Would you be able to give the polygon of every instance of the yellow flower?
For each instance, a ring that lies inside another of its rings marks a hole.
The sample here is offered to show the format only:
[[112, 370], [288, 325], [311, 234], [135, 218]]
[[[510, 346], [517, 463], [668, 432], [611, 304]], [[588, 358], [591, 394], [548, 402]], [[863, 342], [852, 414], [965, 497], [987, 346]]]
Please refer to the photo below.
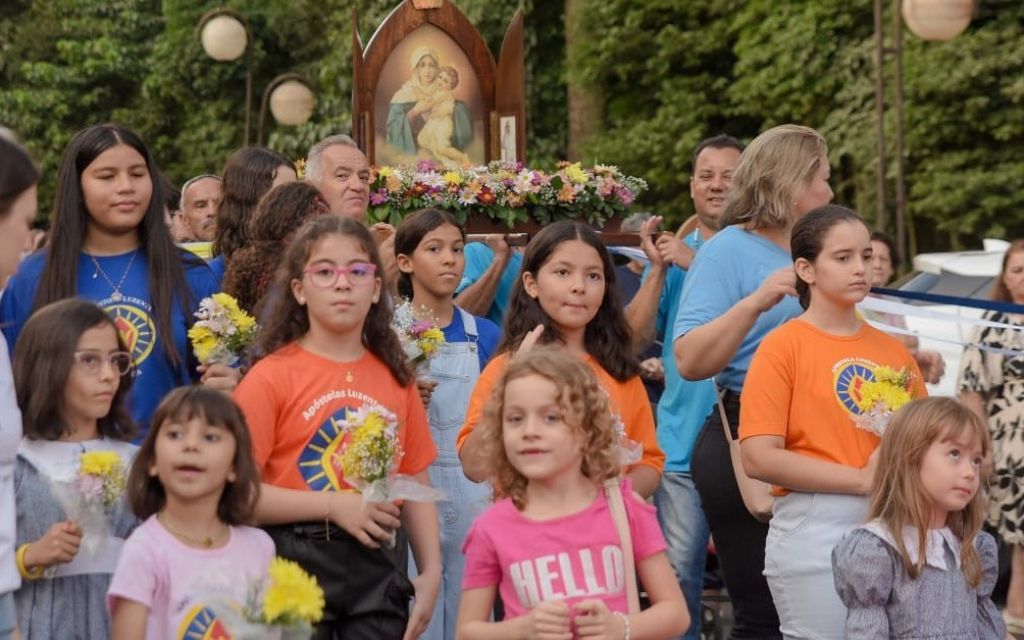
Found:
[[419, 339], [419, 348], [423, 351], [424, 355], [428, 357], [434, 353], [444, 341], [444, 336], [443, 331], [435, 326], [423, 332]]
[[877, 409], [894, 412], [912, 400], [910, 393], [901, 386], [879, 381], [865, 382], [861, 388], [860, 399], [857, 405], [863, 411], [869, 411]]
[[564, 171], [566, 175], [573, 184], [585, 184], [588, 180], [588, 176], [581, 168], [579, 163], [575, 163], [566, 167]]
[[445, 183], [451, 185], [457, 186], [462, 184], [463, 181], [462, 177], [459, 173], [452, 171], [448, 171], [442, 176]]
[[264, 594], [263, 613], [265, 621], [269, 624], [284, 624], [302, 621], [312, 624], [317, 622], [322, 618], [325, 601], [323, 592], [315, 578], [306, 573], [297, 563], [281, 558], [274, 558], [268, 569], [270, 583]]
[[393, 175], [394, 171], [393, 167], [387, 166], [383, 166], [378, 171], [378, 176], [382, 178], [387, 178]]
[[116, 452], [102, 451], [91, 451], [82, 453], [80, 463], [80, 473], [87, 475], [93, 475], [107, 477], [112, 477], [119, 474], [122, 462], [120, 457]]
[[205, 327], [193, 326], [188, 333], [196, 358], [201, 362], [206, 362], [212, 355], [219, 345], [218, 337], [209, 329]]

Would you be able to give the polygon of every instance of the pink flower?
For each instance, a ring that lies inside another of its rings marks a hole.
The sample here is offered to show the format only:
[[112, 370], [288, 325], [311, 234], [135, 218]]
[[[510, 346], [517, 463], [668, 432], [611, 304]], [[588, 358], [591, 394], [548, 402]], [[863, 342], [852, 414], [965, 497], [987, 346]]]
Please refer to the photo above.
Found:
[[383, 204], [387, 202], [388, 197], [388, 193], [386, 189], [380, 189], [376, 191], [371, 193], [369, 197], [370, 204], [374, 206], [378, 206]]
[[102, 478], [92, 475], [81, 475], [76, 480], [77, 486], [83, 497], [87, 499], [102, 499], [104, 492], [103, 482]]
[[625, 187], [621, 187], [618, 191], [618, 196], [620, 201], [623, 205], [628, 206], [632, 204], [635, 196], [631, 190]]
[[422, 333], [430, 329], [434, 326], [433, 323], [428, 320], [419, 319], [413, 322], [410, 326], [410, 331], [413, 335], [418, 336]]
[[425, 159], [417, 161], [417, 172], [428, 172], [435, 171], [436, 165], [433, 160]]

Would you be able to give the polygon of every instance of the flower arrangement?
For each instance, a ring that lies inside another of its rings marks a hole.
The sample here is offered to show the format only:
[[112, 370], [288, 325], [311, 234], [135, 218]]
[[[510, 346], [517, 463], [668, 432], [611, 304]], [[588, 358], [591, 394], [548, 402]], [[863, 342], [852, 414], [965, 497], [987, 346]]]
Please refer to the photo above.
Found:
[[411, 301], [405, 300], [395, 309], [392, 324], [400, 339], [404, 352], [414, 367], [418, 367], [427, 362], [436, 355], [439, 349], [445, 342], [443, 331], [438, 325], [432, 314], [426, 308], [422, 308], [419, 314], [415, 313]]
[[125, 466], [119, 454], [111, 451], [86, 451], [81, 454], [77, 471], [68, 478], [51, 480], [53, 495], [69, 518], [77, 523], [82, 531], [82, 547], [94, 557], [104, 550], [109, 537], [108, 512], [120, 501], [125, 485]]
[[395, 415], [383, 407], [369, 407], [365, 405], [349, 413], [338, 423], [347, 432], [348, 442], [335, 456], [335, 462], [341, 470], [346, 482], [360, 491], [365, 502], [382, 502], [402, 499], [417, 501], [436, 501], [444, 498], [441, 492], [421, 484], [412, 478], [397, 473], [397, 468], [403, 453], [398, 436], [398, 423]]
[[624, 175], [616, 166], [604, 165], [584, 168], [578, 163], [560, 162], [554, 174], [527, 168], [520, 163], [492, 162], [487, 165], [454, 170], [445, 168], [429, 160], [423, 160], [412, 166], [375, 168], [371, 173], [369, 216], [373, 222], [398, 223], [404, 213], [426, 207], [437, 207], [451, 212], [458, 223], [463, 224], [471, 213], [483, 213], [512, 227], [517, 223], [533, 219], [544, 225], [562, 219], [581, 219], [602, 227], [608, 218], [626, 211], [640, 193], [647, 189], [647, 182], [640, 178]]
[[260, 640], [273, 639], [306, 640], [312, 636], [312, 625], [322, 620], [325, 603], [324, 594], [316, 579], [301, 568], [296, 562], [275, 556], [269, 565], [266, 575], [248, 586], [247, 591], [248, 595], [244, 606], [238, 606], [232, 597], [225, 595], [227, 585], [221, 585], [205, 598], [221, 623], [234, 640]]
[[912, 400], [910, 386], [914, 378], [913, 374], [904, 367], [898, 370], [885, 366], [879, 366], [874, 371], [874, 380], [867, 380], [860, 386], [859, 397], [854, 399], [861, 414], [854, 420], [859, 427], [873, 432], [880, 437], [884, 434], [885, 430], [892, 415], [903, 406]]
[[258, 330], [258, 326], [252, 316], [240, 308], [236, 299], [225, 293], [217, 293], [202, 300], [198, 310], [194, 314], [197, 320], [187, 333], [196, 356], [202, 364], [222, 363], [232, 366], [238, 362], [244, 352], [252, 343]]

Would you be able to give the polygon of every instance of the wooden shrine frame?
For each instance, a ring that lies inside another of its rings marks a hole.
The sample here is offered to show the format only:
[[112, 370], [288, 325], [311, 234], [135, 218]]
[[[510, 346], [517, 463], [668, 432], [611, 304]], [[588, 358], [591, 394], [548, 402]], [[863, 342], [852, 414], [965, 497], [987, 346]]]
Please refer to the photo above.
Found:
[[382, 73], [392, 54], [405, 38], [424, 25], [432, 25], [454, 41], [466, 56], [476, 76], [484, 108], [483, 148], [485, 162], [502, 159], [501, 118], [514, 118], [514, 143], [510, 143], [507, 136], [509, 121], [505, 119], [506, 129], [506, 157], [514, 147], [517, 161], [525, 162], [526, 117], [525, 102], [524, 28], [522, 10], [517, 10], [505, 35], [497, 63], [482, 37], [472, 24], [450, 0], [435, 1], [438, 7], [420, 9], [410, 0], [404, 0], [383, 21], [364, 48], [359, 34], [357, 13], [353, 9], [352, 28], [353, 64], [352, 129], [353, 137], [372, 165], [377, 163], [376, 135], [378, 124], [375, 100]]

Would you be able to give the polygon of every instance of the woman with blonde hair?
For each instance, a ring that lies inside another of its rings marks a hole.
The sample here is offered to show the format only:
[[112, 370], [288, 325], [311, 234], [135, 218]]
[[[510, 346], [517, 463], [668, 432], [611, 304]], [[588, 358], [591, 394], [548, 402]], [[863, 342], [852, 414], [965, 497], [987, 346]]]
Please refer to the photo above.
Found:
[[[692, 380], [714, 377], [721, 389], [719, 409], [711, 414], [695, 445], [691, 468], [736, 616], [731, 638], [780, 638], [779, 619], [763, 573], [767, 526], [745, 507], [730, 456], [730, 443], [738, 437], [740, 392], [754, 352], [767, 333], [803, 311], [796, 297], [794, 272], [789, 243], [792, 226], [806, 213], [833, 200], [826, 142], [815, 130], [800, 125], [781, 125], [763, 132], [742, 152], [727, 198], [722, 230], [705, 243], [687, 278], [673, 332], [675, 361], [682, 377]], [[751, 487], [766, 499], [768, 486]], [[753, 486], [744, 478], [744, 486]]]

